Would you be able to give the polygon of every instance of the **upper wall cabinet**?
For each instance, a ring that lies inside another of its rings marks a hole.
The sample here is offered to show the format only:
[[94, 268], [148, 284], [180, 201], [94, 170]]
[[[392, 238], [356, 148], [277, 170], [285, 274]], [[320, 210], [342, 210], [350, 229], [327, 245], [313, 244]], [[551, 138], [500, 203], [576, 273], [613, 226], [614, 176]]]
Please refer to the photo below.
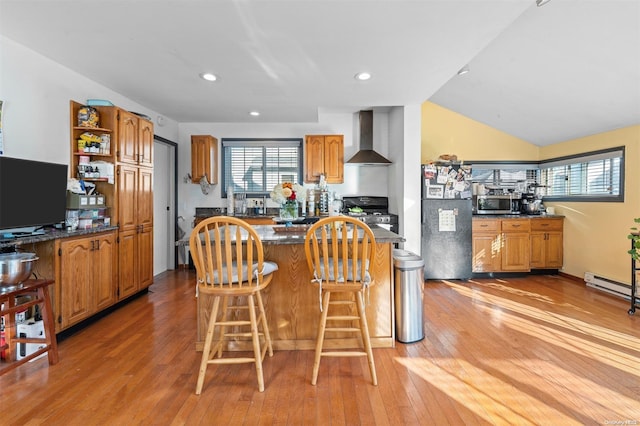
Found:
[[218, 140], [214, 137], [210, 135], [191, 135], [191, 141], [192, 183], [199, 183], [202, 177], [206, 175], [207, 181], [211, 184], [218, 184], [218, 179], [217, 167], [218, 163], [217, 157], [218, 149]]
[[344, 140], [343, 135], [308, 135], [305, 137], [304, 158], [304, 183], [316, 183], [320, 181], [320, 175], [325, 174], [326, 182], [332, 184], [344, 182]]
[[149, 121], [130, 112], [119, 109], [117, 158], [118, 162], [149, 167], [153, 166], [153, 145], [154, 141], [153, 130], [153, 124]]

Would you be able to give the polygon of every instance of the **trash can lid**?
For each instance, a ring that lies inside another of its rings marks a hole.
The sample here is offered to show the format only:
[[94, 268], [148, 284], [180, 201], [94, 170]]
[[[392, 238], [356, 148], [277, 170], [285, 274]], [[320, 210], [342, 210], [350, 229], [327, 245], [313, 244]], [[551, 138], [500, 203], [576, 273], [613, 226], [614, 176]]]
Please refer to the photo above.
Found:
[[393, 249], [393, 259], [394, 267], [401, 269], [418, 269], [424, 267], [424, 261], [421, 257], [416, 254], [406, 250], [398, 249]]

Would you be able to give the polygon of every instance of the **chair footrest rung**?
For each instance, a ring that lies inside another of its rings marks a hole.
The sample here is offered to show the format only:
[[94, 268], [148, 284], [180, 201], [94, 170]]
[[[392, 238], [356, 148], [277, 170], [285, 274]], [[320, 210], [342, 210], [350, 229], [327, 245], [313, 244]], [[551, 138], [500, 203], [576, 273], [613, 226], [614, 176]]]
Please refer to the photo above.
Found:
[[233, 364], [248, 363], [252, 363], [256, 361], [255, 358], [248, 358], [243, 357], [239, 358], [217, 358], [206, 361], [210, 364]]
[[244, 305], [229, 305], [228, 307], [227, 305], [227, 310], [248, 310], [248, 306]]
[[332, 300], [328, 303], [331, 305], [354, 305], [355, 303], [354, 301], [346, 300]]
[[323, 352], [322, 351], [321, 356], [325, 357], [358, 357], [367, 356], [367, 352], [355, 352], [351, 351], [347, 352], [347, 351], [343, 352], [337, 351], [331, 351], [329, 352]]
[[326, 327], [324, 332], [361, 332], [360, 328], [354, 327]]
[[223, 326], [246, 326], [251, 324], [252, 323], [248, 320], [232, 320], [228, 321], [220, 321], [216, 322], [216, 327]]
[[327, 321], [331, 320], [336, 321], [358, 320], [361, 318], [359, 316], [349, 315], [334, 315], [332, 316], [327, 316]]
[[[252, 337], [252, 333], [250, 332], [241, 332], [237, 333], [225, 333], [224, 337]], [[257, 336], [261, 337], [265, 335], [261, 332], [259, 332]]]

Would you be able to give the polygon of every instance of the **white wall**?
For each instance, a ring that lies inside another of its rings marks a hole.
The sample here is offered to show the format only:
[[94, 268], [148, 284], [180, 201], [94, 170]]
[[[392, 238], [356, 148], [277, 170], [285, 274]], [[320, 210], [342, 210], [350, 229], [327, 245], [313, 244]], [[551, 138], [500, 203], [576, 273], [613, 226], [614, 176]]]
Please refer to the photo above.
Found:
[[[4, 146], [4, 155], [12, 157], [69, 164], [70, 156], [70, 132], [69, 101], [74, 100], [81, 103], [88, 99], [105, 99], [122, 108], [145, 114], [155, 119], [159, 114], [71, 70], [60, 65], [37, 53], [0, 35], [0, 100], [4, 101], [2, 119]], [[177, 140], [177, 122], [166, 118], [164, 126], [155, 125], [155, 133], [170, 140]]]
[[[357, 113], [344, 112], [346, 113], [320, 113], [318, 123], [263, 123], [259, 124], [231, 123], [179, 123], [179, 164], [178, 169], [179, 183], [178, 187], [179, 197], [178, 215], [184, 216], [190, 224], [194, 216], [196, 207], [226, 207], [226, 199], [221, 198], [221, 185], [219, 184], [207, 195], [202, 194], [199, 185], [184, 182], [184, 177], [191, 171], [190, 152], [190, 136], [196, 134], [210, 134], [220, 141], [224, 138], [303, 138], [308, 134], [343, 134], [345, 146], [345, 163], [359, 149], [359, 122]], [[345, 164], [345, 180], [343, 184], [329, 185], [329, 189], [342, 196], [355, 195], [388, 196], [390, 191], [389, 182], [390, 166], [366, 166]], [[383, 110], [374, 112], [374, 149], [384, 156], [388, 156], [389, 134], [389, 113]], [[268, 202], [268, 208], [277, 206]], [[220, 183], [220, 167], [218, 173]], [[221, 158], [220, 154], [218, 159], [220, 164]], [[419, 131], [417, 135], [419, 141]]]
[[390, 211], [398, 213], [400, 225], [399, 234], [404, 236], [406, 240], [402, 247], [408, 250], [420, 255], [420, 240], [421, 236], [420, 219], [421, 208], [420, 201], [421, 194], [420, 190], [421, 140], [421, 105], [409, 105], [402, 107], [393, 107], [389, 113], [390, 131], [389, 158], [394, 164], [390, 166], [389, 181], [391, 186], [389, 195], [390, 203]]

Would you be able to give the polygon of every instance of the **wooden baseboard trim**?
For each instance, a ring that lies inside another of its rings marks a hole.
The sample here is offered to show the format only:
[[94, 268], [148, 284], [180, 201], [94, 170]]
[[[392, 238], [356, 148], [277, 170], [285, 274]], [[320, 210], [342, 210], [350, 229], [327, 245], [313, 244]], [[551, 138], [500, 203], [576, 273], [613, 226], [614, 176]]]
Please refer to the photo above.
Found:
[[571, 281], [578, 282], [576, 283], [584, 284], [584, 280], [582, 277], [578, 277], [573, 275], [568, 274], [564, 272], [558, 272], [558, 275], [562, 276], [562, 277], [567, 279]]

